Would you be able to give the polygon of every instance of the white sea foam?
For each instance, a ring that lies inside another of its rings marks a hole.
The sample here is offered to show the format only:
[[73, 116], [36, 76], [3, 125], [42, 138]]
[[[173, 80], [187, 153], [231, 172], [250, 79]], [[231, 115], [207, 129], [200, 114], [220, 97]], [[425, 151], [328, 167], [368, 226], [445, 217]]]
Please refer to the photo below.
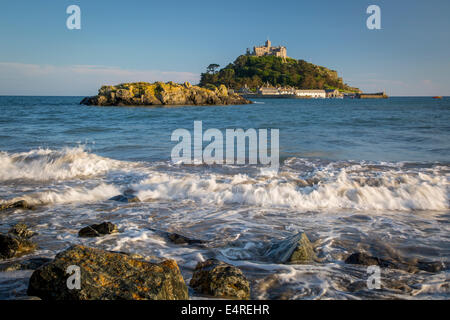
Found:
[[163, 173], [155, 173], [141, 183], [133, 186], [138, 192], [139, 199], [164, 199], [177, 200], [190, 199], [203, 204], [221, 205], [226, 204], [240, 204], [267, 207], [285, 207], [298, 209], [303, 211], [332, 209], [375, 210], [447, 210], [449, 206], [449, 177], [431, 172], [408, 173], [389, 170], [380, 172], [370, 170], [355, 172], [355, 167], [335, 169], [331, 171], [327, 168], [316, 172], [314, 176], [315, 182], [307, 182], [290, 173], [286, 173], [268, 177], [264, 175], [253, 177], [240, 174], [232, 176], [225, 176], [213, 174], [200, 176], [192, 174], [178, 175]]
[[65, 148], [61, 150], [41, 149], [37, 149], [21, 153], [12, 153], [0, 152], [0, 181], [5, 181], [19, 179], [35, 180], [39, 181], [56, 180], [64, 180], [76, 177], [85, 177], [102, 174], [114, 168], [120, 167], [121, 161], [105, 158], [86, 151], [80, 146], [75, 148]]
[[103, 183], [93, 188], [77, 187], [66, 187], [62, 190], [53, 190], [37, 192], [25, 195], [12, 200], [14, 202], [22, 199], [33, 205], [52, 204], [82, 203], [106, 200], [120, 193], [120, 191], [116, 186]]

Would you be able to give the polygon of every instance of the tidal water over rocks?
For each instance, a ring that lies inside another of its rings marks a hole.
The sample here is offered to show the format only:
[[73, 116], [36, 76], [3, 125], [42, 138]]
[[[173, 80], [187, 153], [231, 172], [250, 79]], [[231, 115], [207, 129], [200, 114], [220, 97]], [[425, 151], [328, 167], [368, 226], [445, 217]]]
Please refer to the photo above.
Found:
[[[314, 299], [447, 298], [449, 294], [448, 277], [450, 220], [449, 201], [449, 106], [447, 101], [394, 98], [384, 101], [264, 101], [250, 105], [219, 107], [134, 108], [122, 107], [95, 108], [78, 105], [80, 98], [0, 97], [0, 127], [6, 132], [13, 132], [19, 122], [22, 127], [20, 133], [0, 139], [0, 206], [24, 201], [35, 210], [19, 206], [0, 211], [0, 233], [6, 235], [17, 223], [24, 223], [36, 234], [30, 239], [37, 248], [21, 256], [0, 261], [0, 299], [12, 299], [26, 296], [31, 273], [74, 244], [111, 252], [123, 252], [139, 260], [159, 264], [164, 259], [175, 259], [188, 288], [198, 262], [216, 259], [238, 268], [249, 282], [251, 299]], [[263, 128], [278, 127], [280, 131], [280, 170], [276, 173], [260, 166], [216, 165], [181, 166], [170, 162], [171, 132], [178, 128], [190, 128], [196, 119], [202, 119], [205, 128]], [[266, 255], [268, 249], [302, 232], [306, 234], [316, 257], [308, 262], [283, 263]], [[357, 252], [386, 261], [416, 269], [381, 267], [382, 290], [368, 290], [366, 282], [368, 275], [366, 265], [344, 263], [347, 258]], [[97, 237], [79, 237], [78, 233], [82, 228], [107, 221], [116, 225], [120, 232]], [[141, 202], [109, 200], [119, 195], [127, 196], [131, 194]], [[206, 298], [191, 287], [189, 293], [191, 299]]]

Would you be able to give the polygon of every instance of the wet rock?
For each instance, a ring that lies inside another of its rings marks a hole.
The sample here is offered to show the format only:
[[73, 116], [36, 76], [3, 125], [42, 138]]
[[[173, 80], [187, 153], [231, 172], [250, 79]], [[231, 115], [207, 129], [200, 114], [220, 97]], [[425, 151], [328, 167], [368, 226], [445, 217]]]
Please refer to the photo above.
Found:
[[34, 234], [34, 232], [30, 230], [26, 224], [23, 223], [19, 223], [15, 225], [7, 232], [10, 234], [18, 236], [20, 238], [27, 239], [31, 238]]
[[306, 234], [301, 232], [286, 239], [278, 241], [271, 245], [271, 247], [266, 251], [265, 256], [271, 260], [280, 263], [306, 263], [318, 260], [312, 246]]
[[132, 195], [128, 195], [124, 194], [126, 195], [118, 195], [111, 198], [109, 200], [121, 202], [128, 203], [133, 203], [140, 202], [140, 199], [136, 196]]
[[199, 293], [216, 297], [225, 298], [246, 299], [250, 299], [250, 286], [248, 281], [240, 269], [221, 261], [214, 259], [210, 259], [203, 262], [199, 262], [196, 267], [192, 278], [190, 282], [190, 286]]
[[30, 253], [36, 249], [36, 245], [30, 241], [16, 236], [8, 234], [9, 235], [0, 234], [0, 260], [5, 259], [9, 259], [15, 257], [19, 257], [24, 255]]
[[[188, 299], [188, 290], [175, 260], [166, 260], [157, 264], [134, 259], [127, 255], [77, 245], [57, 254], [54, 260], [36, 270], [31, 276], [27, 294], [31, 296], [37, 296], [44, 300], [137, 300], [141, 299], [162, 300]], [[78, 266], [80, 270], [80, 289], [68, 289], [67, 283], [71, 274], [66, 273], [69, 266]]]
[[0, 211], [2, 211], [12, 209], [30, 209], [30, 210], [34, 209], [34, 206], [30, 205], [27, 201], [23, 200], [21, 200], [19, 201], [6, 203], [0, 204]]
[[446, 270], [447, 268], [445, 263], [443, 262], [430, 262], [418, 261], [416, 265], [416, 267], [420, 270], [435, 273]]
[[194, 239], [191, 239], [182, 235], [175, 233], [168, 233], [168, 237], [173, 243], [178, 244], [204, 244], [207, 242], [203, 240]]
[[2, 265], [0, 265], [0, 271], [5, 272], [3, 271], [8, 271], [29, 270], [35, 270], [42, 266], [43, 265], [51, 261], [52, 261], [52, 259], [46, 258], [33, 258], [19, 262], [10, 263]]
[[113, 224], [110, 222], [104, 222], [100, 224], [93, 224], [93, 225], [82, 228], [78, 233], [79, 237], [97, 237], [106, 235], [119, 232], [117, 226]]
[[387, 260], [365, 254], [366, 253], [357, 252], [350, 255], [345, 261], [345, 263], [350, 264], [356, 264], [369, 266], [370, 265], [377, 265], [381, 267], [386, 268], [397, 269], [412, 273], [420, 272], [420, 270], [434, 273], [446, 270], [446, 264], [442, 262], [431, 262], [419, 261], [411, 262], [395, 261]]
[[392, 267], [391, 268], [395, 267], [395, 264], [387, 260], [381, 259], [377, 257], [370, 256], [364, 253], [358, 252], [351, 254], [345, 261], [345, 263], [350, 264], [356, 264], [368, 266], [373, 265], [375, 265], [386, 268]]

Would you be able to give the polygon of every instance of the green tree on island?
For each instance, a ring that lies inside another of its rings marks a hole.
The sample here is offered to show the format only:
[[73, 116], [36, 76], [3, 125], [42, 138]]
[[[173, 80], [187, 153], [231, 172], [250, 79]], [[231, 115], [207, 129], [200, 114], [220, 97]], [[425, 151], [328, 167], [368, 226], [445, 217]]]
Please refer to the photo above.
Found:
[[217, 69], [221, 66], [217, 64], [210, 64], [207, 68], [207, 73], [211, 74], [215, 74]]
[[218, 86], [223, 84], [232, 89], [239, 89], [245, 86], [253, 90], [267, 83], [272, 86], [289, 86], [304, 89], [338, 89], [344, 92], [358, 92], [359, 89], [350, 87], [343, 82], [342, 78], [339, 78], [336, 71], [301, 60], [297, 60], [290, 58], [284, 59], [273, 56], [255, 56], [241, 55], [232, 63], [217, 71], [218, 65], [213, 63], [207, 67], [207, 72], [201, 74], [200, 86], [207, 87]]

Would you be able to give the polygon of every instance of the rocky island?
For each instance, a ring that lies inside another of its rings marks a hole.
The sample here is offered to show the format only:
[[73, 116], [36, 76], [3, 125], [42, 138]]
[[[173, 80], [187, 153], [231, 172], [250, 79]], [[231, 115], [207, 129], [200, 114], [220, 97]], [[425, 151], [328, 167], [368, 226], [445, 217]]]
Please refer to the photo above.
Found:
[[239, 95], [229, 92], [224, 84], [213, 88], [203, 88], [198, 86], [194, 86], [187, 82], [183, 84], [177, 84], [173, 82], [169, 82], [165, 83], [161, 82], [150, 83], [144, 82], [137, 83], [126, 83], [115, 86], [102, 86], [99, 90], [98, 95], [84, 98], [79, 104], [102, 106], [139, 106], [162, 105], [233, 105], [248, 104], [253, 103]]

